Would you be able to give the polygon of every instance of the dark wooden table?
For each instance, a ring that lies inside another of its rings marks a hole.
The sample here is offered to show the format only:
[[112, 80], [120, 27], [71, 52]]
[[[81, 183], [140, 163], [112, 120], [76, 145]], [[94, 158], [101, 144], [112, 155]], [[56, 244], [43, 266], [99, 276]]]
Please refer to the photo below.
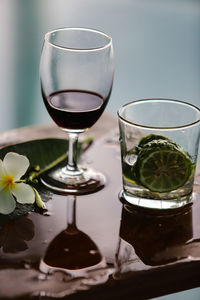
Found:
[[[121, 176], [120, 151], [119, 149], [117, 121], [105, 113], [100, 120], [87, 134], [95, 136], [95, 142], [84, 155], [84, 161], [106, 174], [107, 180], [105, 188], [93, 194], [80, 196], [75, 198], [70, 195], [57, 195], [49, 191], [46, 212], [35, 211], [0, 225], [0, 299], [54, 299], [58, 298], [77, 299], [127, 299], [147, 299], [200, 286], [200, 177], [197, 171], [192, 204], [169, 214], [155, 214], [146, 210], [139, 210], [122, 203], [118, 200], [118, 195], [122, 187]], [[53, 125], [43, 125], [13, 130], [0, 135], [0, 146], [3, 147], [7, 145], [40, 138], [53, 137], [65, 137], [65, 135]], [[73, 202], [76, 218], [76, 231], [67, 230], [69, 206]], [[58, 259], [63, 266], [56, 269], [54, 265]], [[46, 273], [46, 269], [51, 272]]]

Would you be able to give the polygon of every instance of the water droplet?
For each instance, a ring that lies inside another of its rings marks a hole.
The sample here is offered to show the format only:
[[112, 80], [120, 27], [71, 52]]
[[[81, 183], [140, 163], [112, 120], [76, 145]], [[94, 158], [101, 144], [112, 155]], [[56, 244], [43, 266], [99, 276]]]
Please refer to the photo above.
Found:
[[42, 298], [46, 296], [46, 292], [44, 291], [40, 291], [39, 293], [39, 297], [41, 297]]
[[43, 244], [47, 244], [49, 242], [47, 240], [43, 240], [42, 243]]
[[31, 261], [27, 259], [26, 261], [25, 259], [23, 264], [24, 268], [28, 270], [29, 269], [31, 269]]
[[45, 281], [49, 278], [48, 277], [47, 274], [42, 274], [42, 273], [38, 275], [38, 280]]
[[87, 161], [88, 164], [92, 164], [94, 162], [91, 160], [92, 159], [88, 160]]
[[24, 265], [25, 270], [26, 269], [30, 269], [31, 267], [31, 265], [26, 263]]
[[51, 212], [47, 210], [48, 211], [46, 211], [42, 214], [45, 216], [51, 216], [53, 214]]
[[106, 146], [118, 146], [119, 144], [119, 135], [118, 133], [114, 133], [113, 136], [110, 137], [105, 140], [104, 143]]
[[93, 255], [97, 254], [99, 252], [96, 250], [90, 250], [89, 253]]

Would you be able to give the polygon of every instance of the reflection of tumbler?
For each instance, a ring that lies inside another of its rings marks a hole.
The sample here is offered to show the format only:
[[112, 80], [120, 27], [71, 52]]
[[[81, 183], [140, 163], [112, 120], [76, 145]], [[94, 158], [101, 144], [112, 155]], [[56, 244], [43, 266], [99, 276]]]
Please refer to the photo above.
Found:
[[120, 231], [120, 238], [132, 245], [138, 257], [147, 265], [155, 266], [172, 262], [184, 256], [182, 247], [188, 240], [192, 238], [192, 210], [191, 205], [185, 207], [179, 210], [176, 214], [167, 214], [157, 215], [146, 213], [145, 210], [141, 212], [129, 206], [125, 205], [122, 211], [122, 217]]

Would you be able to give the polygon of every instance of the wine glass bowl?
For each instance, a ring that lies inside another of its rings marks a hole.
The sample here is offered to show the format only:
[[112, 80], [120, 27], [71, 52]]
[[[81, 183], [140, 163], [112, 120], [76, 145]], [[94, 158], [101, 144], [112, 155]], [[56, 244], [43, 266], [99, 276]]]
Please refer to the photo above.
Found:
[[101, 116], [106, 106], [110, 96], [112, 88], [114, 72], [113, 52], [112, 39], [104, 33], [96, 30], [84, 28], [62, 28], [50, 32], [45, 35], [40, 64], [40, 73], [41, 89], [44, 103], [49, 114], [54, 121], [60, 128], [68, 133], [69, 142], [68, 157], [68, 162], [66, 167], [48, 172], [42, 179], [43, 184], [56, 191], [77, 194], [84, 194], [93, 192], [101, 188], [105, 185], [105, 176], [99, 172], [85, 167], [78, 166], [76, 157], [78, 140], [79, 134], [90, 128]]
[[98, 280], [102, 281], [103, 277], [106, 281], [108, 277], [108, 272], [105, 271], [107, 266], [105, 258], [101, 253], [98, 247], [91, 237], [77, 227], [76, 216], [77, 197], [74, 195], [69, 195], [67, 201], [67, 227], [54, 237], [49, 244], [41, 261], [39, 267], [42, 272], [47, 274], [52, 273], [57, 271], [61, 271], [73, 277], [85, 277], [92, 276], [91, 271], [102, 270], [102, 275], [98, 275]]

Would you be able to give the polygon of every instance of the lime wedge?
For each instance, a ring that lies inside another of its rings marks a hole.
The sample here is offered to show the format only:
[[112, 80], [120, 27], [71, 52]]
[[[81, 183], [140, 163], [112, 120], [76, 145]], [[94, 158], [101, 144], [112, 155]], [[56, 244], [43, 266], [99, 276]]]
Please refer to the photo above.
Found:
[[190, 158], [188, 154], [180, 147], [176, 144], [166, 139], [159, 139], [146, 143], [145, 145], [140, 151], [137, 158], [134, 168], [137, 180], [143, 186], [147, 188], [151, 191], [158, 192], [167, 192], [175, 190], [180, 187], [184, 185], [189, 178], [191, 174], [192, 170], [192, 163]]

